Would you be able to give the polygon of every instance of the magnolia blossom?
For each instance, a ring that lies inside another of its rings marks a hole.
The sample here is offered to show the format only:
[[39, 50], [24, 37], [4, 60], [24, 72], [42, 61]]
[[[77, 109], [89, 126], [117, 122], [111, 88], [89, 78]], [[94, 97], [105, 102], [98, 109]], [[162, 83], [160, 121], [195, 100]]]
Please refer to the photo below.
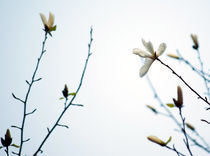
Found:
[[40, 16], [42, 20], [43, 24], [45, 28], [45, 31], [50, 33], [51, 31], [55, 31], [56, 29], [56, 24], [54, 27], [54, 16], [50, 11], [49, 15], [48, 22], [44, 14], [40, 13]]
[[158, 57], [164, 52], [166, 48], [166, 44], [164, 43], [162, 43], [160, 44], [158, 49], [157, 52], [154, 51], [152, 43], [150, 42], [151, 41], [147, 42], [143, 39], [142, 38], [142, 42], [147, 51], [142, 50], [137, 48], [133, 49], [133, 53], [140, 56], [141, 57], [145, 58], [145, 61], [143, 66], [141, 67], [140, 72], [140, 77], [143, 77], [148, 71], [150, 67], [157, 57]]

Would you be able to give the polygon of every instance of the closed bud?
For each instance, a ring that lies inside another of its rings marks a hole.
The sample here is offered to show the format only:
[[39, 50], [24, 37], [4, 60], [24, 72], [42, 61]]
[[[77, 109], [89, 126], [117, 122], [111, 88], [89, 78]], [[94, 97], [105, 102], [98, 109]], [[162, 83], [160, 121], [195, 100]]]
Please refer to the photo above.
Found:
[[183, 105], [183, 99], [182, 90], [180, 86], [178, 86], [177, 89], [177, 100], [173, 98], [174, 104], [179, 108], [181, 108]]
[[156, 109], [152, 106], [150, 105], [146, 105], [150, 110], [156, 114], [158, 113]]
[[166, 55], [168, 56], [175, 59], [179, 59], [179, 56], [175, 54], [170, 53]]
[[65, 85], [64, 90], [62, 92], [64, 97], [67, 98], [68, 96], [68, 88], [66, 84]]
[[186, 123], [186, 126], [193, 131], [195, 130], [194, 126], [189, 123]]
[[4, 140], [3, 138], [1, 138], [1, 142], [4, 147], [6, 147], [10, 146], [10, 145], [12, 142], [11, 133], [10, 135], [10, 131], [11, 130], [7, 129]]
[[199, 44], [198, 40], [197, 35], [193, 34], [191, 34], [191, 38], [194, 44], [192, 47], [197, 50], [199, 48]]
[[166, 146], [166, 143], [157, 137], [155, 136], [150, 135], [152, 136], [148, 136], [147, 139], [161, 146]]

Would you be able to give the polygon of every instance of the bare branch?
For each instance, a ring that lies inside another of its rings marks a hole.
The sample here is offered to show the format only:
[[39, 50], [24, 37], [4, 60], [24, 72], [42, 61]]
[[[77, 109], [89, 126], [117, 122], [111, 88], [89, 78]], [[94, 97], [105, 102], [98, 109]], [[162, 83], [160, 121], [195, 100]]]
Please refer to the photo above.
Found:
[[73, 106], [79, 106], [83, 107], [85, 105], [79, 104], [70, 104]]
[[208, 124], [210, 124], [210, 122], [204, 119], [201, 119], [201, 121], [206, 122]]
[[57, 126], [64, 127], [68, 129], [69, 127], [67, 125], [57, 124]]
[[25, 116], [33, 114], [37, 109], [35, 109], [31, 112], [25, 114], [27, 115]]
[[25, 103], [23, 100], [17, 97], [16, 97], [14, 93], [12, 93], [13, 98], [14, 98], [19, 101], [23, 103]]
[[42, 80], [42, 78], [41, 78], [34, 80], [34, 82], [36, 82]]
[[10, 126], [13, 128], [17, 128], [17, 129], [21, 130], [21, 127], [19, 127], [14, 125]]
[[27, 139], [22, 141], [25, 142], [26, 142], [30, 140], [30, 138]]

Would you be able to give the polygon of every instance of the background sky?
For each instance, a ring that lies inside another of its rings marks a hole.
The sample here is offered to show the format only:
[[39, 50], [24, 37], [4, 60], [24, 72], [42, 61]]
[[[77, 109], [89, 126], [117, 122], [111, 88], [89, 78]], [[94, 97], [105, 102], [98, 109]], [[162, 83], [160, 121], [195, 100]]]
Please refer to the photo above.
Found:
[[[44, 38], [43, 25], [40, 18], [39, 13], [44, 13], [48, 18], [49, 10], [55, 15], [55, 22], [58, 31], [53, 32], [53, 38], [49, 37], [46, 44], [46, 52], [41, 63], [37, 76], [44, 79], [34, 85], [28, 103], [28, 112], [37, 107], [37, 112], [26, 119], [25, 138], [31, 138], [30, 142], [24, 144], [24, 154], [31, 155], [38, 147], [41, 141], [47, 132], [47, 127], [51, 127], [63, 108], [63, 101], [59, 100], [62, 95], [64, 84], [68, 85], [71, 92], [75, 91], [78, 85], [87, 54], [90, 28], [93, 25], [93, 36], [92, 55], [85, 76], [83, 85], [75, 101], [84, 105], [84, 107], [70, 107], [60, 124], [67, 124], [70, 128], [57, 127], [43, 148], [43, 155], [48, 156], [68, 155], [79, 156], [123, 156], [160, 155], [165, 156], [177, 154], [150, 142], [145, 138], [149, 135], [155, 135], [166, 141], [172, 135], [172, 141], [169, 145], [175, 144], [177, 149], [187, 154], [183, 141], [183, 135], [175, 131], [177, 127], [171, 120], [161, 116], [155, 115], [145, 107], [146, 103], [159, 108], [159, 104], [154, 98], [153, 94], [145, 78], [139, 78], [139, 70], [141, 66], [141, 61], [139, 57], [132, 54], [132, 48], [144, 48], [141, 42], [141, 38], [152, 41], [156, 50], [161, 42], [167, 43], [167, 48], [161, 59], [181, 74], [188, 83], [204, 96], [204, 85], [202, 79], [182, 63], [168, 58], [166, 53], [175, 53], [177, 48], [184, 57], [192, 61], [195, 65], [199, 65], [196, 53], [192, 48], [191, 33], [197, 34], [199, 39], [201, 56], [208, 72], [210, 42], [210, 1], [206, 0], [199, 1], [195, 0], [176, 1], [164, 0], [79, 0], [75, 1], [69, 0], [39, 0], [33, 1], [21, 0], [17, 1], [5, 0], [0, 0], [0, 17], [1, 21], [0, 28], [0, 68], [1, 74], [0, 78], [1, 86], [0, 93], [1, 97], [0, 130], [0, 136], [4, 136], [6, 129], [13, 125], [21, 125], [23, 104], [13, 99], [11, 93], [15, 93], [18, 97], [24, 98], [27, 88], [26, 80], [30, 80], [37, 60], [40, 54], [42, 42]], [[172, 102], [172, 98], [176, 96], [176, 88], [178, 84], [183, 88], [184, 98], [184, 104], [183, 113], [187, 121], [193, 124], [204, 138], [209, 141], [209, 125], [202, 123], [200, 119], [209, 119], [209, 112], [205, 111], [206, 104], [201, 101], [181, 82], [166, 68], [155, 62], [150, 69], [148, 73], [157, 91], [164, 103]], [[17, 129], [10, 128], [14, 143], [19, 144], [19, 133]], [[194, 155], [209, 155], [198, 148], [192, 147]], [[178, 114], [177, 110], [173, 109], [173, 114]], [[4, 151], [0, 149], [0, 155], [4, 155]]]

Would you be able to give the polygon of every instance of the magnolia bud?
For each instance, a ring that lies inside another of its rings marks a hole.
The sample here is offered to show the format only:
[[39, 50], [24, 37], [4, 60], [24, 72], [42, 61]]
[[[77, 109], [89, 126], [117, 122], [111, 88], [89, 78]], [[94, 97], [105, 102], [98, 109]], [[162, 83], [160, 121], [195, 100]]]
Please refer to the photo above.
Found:
[[10, 146], [10, 145], [12, 142], [11, 133], [10, 135], [10, 131], [8, 128], [5, 135], [5, 139], [1, 138], [1, 142], [4, 147], [6, 147]]
[[178, 86], [177, 89], [177, 100], [173, 98], [174, 104], [179, 108], [181, 108], [183, 105], [183, 99], [182, 90], [180, 86]]
[[66, 84], [65, 85], [64, 90], [62, 92], [64, 97], [67, 98], [68, 96], [68, 88]]
[[197, 50], [199, 47], [199, 45], [197, 35], [193, 34], [191, 34], [191, 38], [194, 44], [192, 47]]

